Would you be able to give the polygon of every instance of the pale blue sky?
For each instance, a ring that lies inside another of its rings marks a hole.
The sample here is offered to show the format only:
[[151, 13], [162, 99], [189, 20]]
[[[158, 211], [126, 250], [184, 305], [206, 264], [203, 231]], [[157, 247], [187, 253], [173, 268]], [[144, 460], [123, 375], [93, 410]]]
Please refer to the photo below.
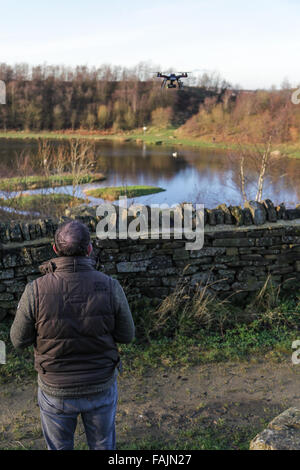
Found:
[[0, 42], [0, 61], [12, 64], [19, 62], [76, 65], [100, 65], [104, 63], [115, 65], [133, 66], [143, 61], [158, 65], [163, 69], [173, 67], [178, 70], [206, 69], [219, 72], [224, 78], [234, 84], [238, 83], [244, 88], [268, 88], [273, 84], [279, 86], [286, 77], [294, 87], [300, 83], [300, 68], [299, 64], [300, 50], [300, 0], [254, 0], [250, 1], [234, 0], [154, 0], [150, 1], [124, 0], [64, 0], [40, 1], [34, 0], [0, 1], [1, 13]]

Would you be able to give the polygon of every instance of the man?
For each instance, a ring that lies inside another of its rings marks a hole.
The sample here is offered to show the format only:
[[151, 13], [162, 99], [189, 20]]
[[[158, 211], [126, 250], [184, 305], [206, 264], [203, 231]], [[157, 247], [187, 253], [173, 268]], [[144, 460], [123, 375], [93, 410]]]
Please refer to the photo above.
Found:
[[90, 449], [115, 449], [115, 418], [117, 399], [117, 371], [120, 367], [120, 360], [116, 343], [129, 343], [133, 340], [135, 331], [133, 320], [124, 291], [118, 281], [96, 270], [94, 266], [95, 262], [90, 257], [92, 249], [88, 228], [78, 221], [71, 221], [63, 224], [56, 230], [53, 248], [58, 257], [41, 265], [40, 269], [44, 276], [28, 283], [20, 300], [10, 334], [14, 347], [21, 348], [34, 344], [35, 367], [38, 373], [38, 401], [40, 408], [42, 430], [49, 450], [72, 450], [74, 445], [74, 434], [79, 413], [81, 415]]

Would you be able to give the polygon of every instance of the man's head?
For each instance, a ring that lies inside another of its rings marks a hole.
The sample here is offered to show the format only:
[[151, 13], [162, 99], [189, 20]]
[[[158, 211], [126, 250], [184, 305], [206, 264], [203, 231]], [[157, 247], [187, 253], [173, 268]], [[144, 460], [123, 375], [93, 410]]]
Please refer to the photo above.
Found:
[[55, 253], [59, 256], [89, 256], [92, 250], [92, 247], [90, 239], [90, 234], [88, 229], [85, 225], [75, 219], [74, 221], [66, 222], [59, 226], [55, 233], [55, 243], [53, 246]]

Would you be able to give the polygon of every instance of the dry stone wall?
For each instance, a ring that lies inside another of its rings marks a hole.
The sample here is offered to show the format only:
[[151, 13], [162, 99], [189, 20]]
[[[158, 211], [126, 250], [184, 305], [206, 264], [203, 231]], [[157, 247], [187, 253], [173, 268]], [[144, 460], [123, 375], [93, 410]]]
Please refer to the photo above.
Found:
[[[294, 289], [300, 292], [300, 208], [287, 210], [281, 206], [276, 208], [271, 204], [260, 204], [254, 203], [247, 206], [248, 212], [242, 209], [243, 219], [233, 219], [232, 213], [240, 211], [224, 206], [206, 212], [205, 223], [204, 245], [201, 250], [185, 250], [186, 240], [160, 238], [156, 239], [142, 238], [135, 240], [99, 240], [96, 236], [96, 227], [99, 220], [95, 215], [95, 209], [81, 207], [68, 217], [76, 218], [87, 224], [91, 231], [94, 249], [93, 256], [97, 263], [97, 269], [118, 278], [128, 293], [129, 299], [145, 297], [161, 299], [168, 295], [182, 278], [192, 284], [209, 283], [211, 288], [221, 296], [233, 295], [239, 300], [262, 287], [270, 274], [274, 283], [281, 284], [283, 289]], [[9, 314], [14, 315], [20, 297], [26, 284], [40, 275], [39, 266], [42, 262], [55, 257], [52, 248], [54, 233], [60, 223], [68, 218], [64, 217], [59, 220], [46, 219], [23, 222], [0, 223], [0, 320]]]

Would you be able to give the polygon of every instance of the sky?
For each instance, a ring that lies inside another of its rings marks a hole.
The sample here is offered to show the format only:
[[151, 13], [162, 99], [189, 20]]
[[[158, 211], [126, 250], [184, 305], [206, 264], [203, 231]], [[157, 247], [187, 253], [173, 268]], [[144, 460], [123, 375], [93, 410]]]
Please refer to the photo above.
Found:
[[254, 0], [246, 2], [239, 0], [124, 0], [46, 0], [6, 1], [0, 0], [0, 62], [11, 64], [20, 63], [58, 65], [78, 65], [99, 66], [103, 64], [119, 65], [130, 67], [143, 62], [165, 71], [172, 67], [178, 71], [204, 70], [218, 73], [233, 85], [237, 84], [245, 89], [269, 88], [273, 85], [280, 87], [283, 81], [288, 80], [295, 88], [300, 82], [300, 0]]

